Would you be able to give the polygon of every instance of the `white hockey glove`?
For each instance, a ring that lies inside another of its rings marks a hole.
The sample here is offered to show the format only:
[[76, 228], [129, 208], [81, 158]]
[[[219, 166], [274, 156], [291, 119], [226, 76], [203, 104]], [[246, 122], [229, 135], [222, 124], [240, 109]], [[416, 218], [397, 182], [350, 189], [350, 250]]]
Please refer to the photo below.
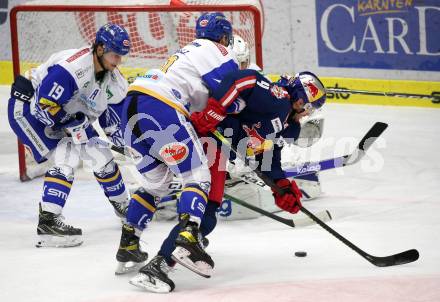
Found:
[[304, 117], [300, 119], [301, 128], [300, 133], [298, 139], [294, 143], [298, 146], [302, 148], [306, 148], [311, 146], [315, 143], [322, 137], [324, 124], [324, 117], [320, 111], [316, 111], [312, 114]]
[[74, 143], [77, 144], [83, 144], [88, 142], [90, 138], [96, 136], [96, 133], [89, 121], [87, 116], [81, 113], [77, 113], [74, 120], [65, 125], [65, 129], [67, 133], [71, 136]]

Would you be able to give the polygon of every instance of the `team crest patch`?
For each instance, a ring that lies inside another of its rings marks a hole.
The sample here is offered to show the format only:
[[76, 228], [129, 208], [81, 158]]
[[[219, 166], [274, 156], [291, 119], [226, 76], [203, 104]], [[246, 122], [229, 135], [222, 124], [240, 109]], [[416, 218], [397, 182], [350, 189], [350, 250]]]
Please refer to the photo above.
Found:
[[199, 24], [201, 27], [204, 27], [208, 25], [209, 21], [206, 19], [204, 19], [200, 21]]
[[277, 98], [279, 99], [286, 98], [288, 96], [288, 92], [283, 88], [279, 86], [275, 85], [273, 85], [270, 90], [271, 94]]
[[178, 164], [182, 162], [187, 158], [189, 154], [189, 150], [187, 146], [184, 144], [180, 142], [174, 142], [164, 145], [159, 151], [159, 155], [161, 156], [165, 163], [169, 164], [174, 165]]

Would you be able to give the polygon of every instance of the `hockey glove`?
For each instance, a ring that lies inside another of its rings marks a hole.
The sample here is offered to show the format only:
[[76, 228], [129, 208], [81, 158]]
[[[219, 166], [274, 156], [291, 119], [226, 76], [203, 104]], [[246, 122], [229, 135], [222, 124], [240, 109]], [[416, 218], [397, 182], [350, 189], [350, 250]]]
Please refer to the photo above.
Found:
[[77, 144], [83, 144], [88, 142], [90, 138], [96, 136], [96, 132], [94, 130], [92, 126], [89, 122], [88, 117], [81, 113], [77, 113], [75, 119], [65, 125], [65, 129], [67, 133], [71, 136], [74, 143]]
[[275, 200], [276, 205], [283, 210], [294, 214], [298, 212], [302, 206], [300, 201], [302, 194], [294, 180], [281, 179], [276, 182], [277, 186], [284, 190], [284, 194], [280, 194], [272, 189]]
[[33, 87], [32, 82], [28, 79], [20, 75], [18, 76], [17, 76], [14, 82], [11, 87], [11, 97], [18, 100], [29, 103], [35, 91]]
[[206, 108], [201, 112], [195, 112], [191, 114], [191, 120], [194, 127], [199, 134], [203, 136], [207, 134], [207, 133], [215, 128], [226, 116], [226, 109], [222, 106], [213, 98], [209, 98], [207, 104]]

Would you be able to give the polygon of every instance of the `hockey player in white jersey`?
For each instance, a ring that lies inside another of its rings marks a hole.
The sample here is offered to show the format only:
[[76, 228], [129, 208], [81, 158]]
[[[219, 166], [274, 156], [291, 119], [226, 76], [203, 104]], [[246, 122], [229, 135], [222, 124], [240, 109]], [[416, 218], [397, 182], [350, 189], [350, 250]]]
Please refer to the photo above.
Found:
[[139, 270], [139, 274], [130, 280], [131, 284], [150, 291], [159, 292], [171, 292], [175, 287], [173, 281], [167, 275], [176, 262], [203, 276], [209, 277], [215, 264], [203, 248], [200, 239], [203, 232], [203, 223], [200, 224], [206, 208], [211, 178], [205, 154], [189, 118], [189, 110], [198, 110], [205, 107], [210, 90], [215, 89], [223, 77], [229, 72], [238, 70], [237, 62], [227, 47], [232, 41], [232, 27], [222, 13], [205, 13], [200, 16], [196, 25], [196, 39], [172, 55], [161, 68], [148, 71], [145, 76], [138, 77], [129, 87], [129, 91], [122, 110], [122, 125], [125, 142], [143, 156], [143, 160], [137, 166], [138, 171], [143, 175], [146, 181], [142, 184], [144, 188], [133, 193], [127, 212], [127, 224], [123, 226], [120, 244], [116, 258], [119, 263], [116, 274], [132, 271], [146, 257], [146, 253], [139, 250], [139, 236], [153, 216], [160, 198], [170, 193], [169, 184], [174, 174], [183, 181], [178, 210], [180, 222], [173, 228], [156, 256], [147, 264]]
[[8, 116], [11, 127], [22, 143], [31, 150], [36, 161], [42, 162], [50, 158], [55, 164], [45, 173], [42, 200], [39, 207], [39, 220], [37, 231], [41, 238], [36, 247], [43, 246], [67, 247], [82, 244], [82, 230], [66, 224], [61, 213], [69, 194], [74, 178], [74, 170], [82, 159], [93, 171], [95, 176], [118, 216], [124, 216], [128, 199], [128, 195], [118, 167], [109, 149], [100, 145], [96, 133], [91, 125], [106, 109], [109, 102], [119, 102], [125, 97], [128, 84], [117, 68], [123, 56], [129, 53], [130, 45], [129, 36], [125, 29], [118, 25], [109, 23], [103, 26], [98, 30], [93, 46], [88, 46], [78, 49], [70, 49], [53, 54], [47, 61], [38, 67], [27, 72], [25, 77], [19, 75], [13, 84], [8, 107]]

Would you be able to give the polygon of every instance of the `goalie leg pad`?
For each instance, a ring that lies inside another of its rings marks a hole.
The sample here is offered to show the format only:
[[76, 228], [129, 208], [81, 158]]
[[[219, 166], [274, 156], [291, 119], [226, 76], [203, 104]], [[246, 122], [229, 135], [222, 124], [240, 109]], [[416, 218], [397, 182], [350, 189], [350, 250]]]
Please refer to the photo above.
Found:
[[294, 179], [303, 195], [302, 200], [311, 200], [316, 198], [320, 196], [322, 192], [318, 173], [312, 173], [314, 174], [310, 174], [296, 177]]

